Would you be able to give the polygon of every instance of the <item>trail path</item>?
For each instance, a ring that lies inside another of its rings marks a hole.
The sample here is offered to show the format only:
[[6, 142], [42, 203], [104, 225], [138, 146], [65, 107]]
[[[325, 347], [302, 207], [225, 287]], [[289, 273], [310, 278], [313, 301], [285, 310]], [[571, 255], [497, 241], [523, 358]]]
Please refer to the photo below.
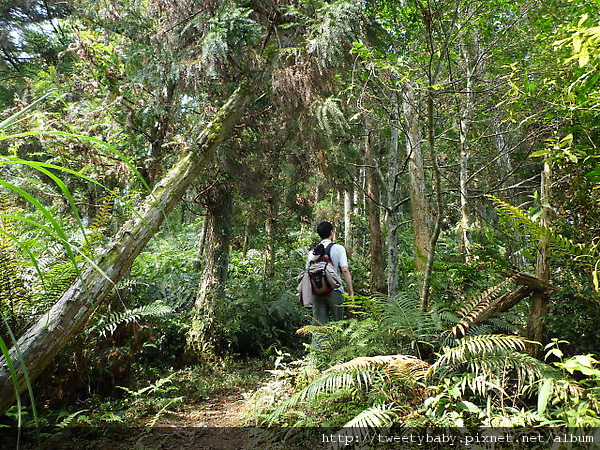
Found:
[[244, 397], [242, 392], [234, 389], [229, 389], [212, 396], [213, 398], [206, 402], [189, 404], [182, 406], [180, 411], [170, 414], [169, 417], [157, 422], [156, 426], [173, 427], [237, 427], [242, 426], [242, 416], [244, 405]]
[[252, 449], [256, 448], [251, 439], [247, 428], [243, 428], [244, 393], [257, 386], [245, 386], [226, 388], [212, 392], [208, 401], [196, 401], [185, 404], [176, 412], [172, 412], [160, 419], [155, 425], [151, 434], [145, 439], [137, 442], [150, 448], [169, 449], [235, 450]]

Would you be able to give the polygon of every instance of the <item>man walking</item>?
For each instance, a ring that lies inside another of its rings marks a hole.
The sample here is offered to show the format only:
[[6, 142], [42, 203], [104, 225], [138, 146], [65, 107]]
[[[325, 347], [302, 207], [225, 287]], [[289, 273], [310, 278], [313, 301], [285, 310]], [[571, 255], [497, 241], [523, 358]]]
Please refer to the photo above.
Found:
[[[314, 249], [310, 251], [307, 259], [306, 268], [308, 268], [311, 261], [317, 260], [321, 252], [314, 252], [319, 248], [326, 248], [331, 244], [329, 256], [337, 272], [345, 282], [349, 296], [353, 296], [354, 292], [351, 275], [348, 266], [347, 254], [345, 248], [341, 245], [333, 243], [335, 232], [333, 224], [327, 221], [319, 223], [316, 231], [322, 240]], [[313, 305], [313, 318], [316, 324], [322, 325], [327, 323], [331, 320], [342, 320], [344, 312], [342, 305], [344, 288], [341, 286], [323, 295], [315, 295]]]

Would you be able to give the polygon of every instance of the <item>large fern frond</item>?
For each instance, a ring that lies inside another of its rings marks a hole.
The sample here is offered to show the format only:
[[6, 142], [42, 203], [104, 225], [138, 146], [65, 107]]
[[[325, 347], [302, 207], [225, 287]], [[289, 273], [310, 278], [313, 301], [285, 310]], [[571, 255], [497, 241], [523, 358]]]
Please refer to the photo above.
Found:
[[345, 424], [343, 428], [352, 428], [356, 431], [358, 428], [360, 436], [360, 431], [365, 431], [369, 428], [376, 428], [389, 427], [394, 423], [398, 416], [392, 405], [376, 405], [361, 412], [354, 418]]
[[311, 401], [320, 395], [328, 395], [340, 390], [353, 391], [366, 391], [378, 381], [385, 381], [386, 377], [390, 381], [403, 381], [410, 384], [423, 381], [429, 368], [429, 364], [414, 357], [405, 355], [384, 355], [371, 357], [360, 357], [344, 363], [333, 366], [327, 370], [320, 376], [316, 378], [307, 386], [284, 402], [269, 416], [271, 424], [284, 414], [286, 410], [301, 402]]
[[419, 342], [433, 343], [439, 341], [440, 336], [445, 328], [442, 314], [434, 309], [426, 311], [422, 311], [419, 304], [419, 299], [408, 294], [402, 292], [392, 298], [388, 298], [384, 305], [382, 325], [393, 334], [402, 337], [412, 346]]
[[468, 336], [457, 341], [457, 346], [453, 348], [444, 348], [441, 356], [431, 367], [428, 373], [430, 379], [435, 377], [443, 378], [452, 373], [468, 371], [476, 375], [494, 373], [512, 374], [516, 381], [519, 390], [527, 385], [531, 385], [536, 381], [554, 372], [551, 367], [528, 355], [520, 352], [525, 350], [525, 345], [531, 342], [520, 336], [500, 335], [480, 335], [478, 336]]
[[158, 317], [163, 317], [173, 312], [172, 309], [160, 302], [156, 302], [151, 304], [145, 305], [137, 308], [120, 311], [111, 312], [100, 319], [96, 326], [92, 327], [89, 331], [89, 333], [96, 333], [103, 337], [114, 333], [119, 325], [126, 324], [139, 321], [143, 318]]
[[515, 274], [499, 284], [488, 289], [460, 307], [456, 314], [461, 319], [459, 323], [452, 328], [452, 333], [457, 337], [466, 335], [468, 328], [479, 320], [486, 312], [489, 308], [492, 302], [498, 298], [504, 287], [516, 280], [518, 274]]
[[372, 357], [359, 357], [345, 363], [339, 364], [330, 368], [323, 373], [340, 373], [365, 370], [374, 371], [372, 370], [383, 369], [392, 380], [400, 380], [414, 383], [419, 382], [424, 380], [430, 366], [429, 364], [415, 357], [407, 355], [380, 355]]
[[500, 214], [510, 219], [512, 224], [522, 232], [536, 239], [545, 239], [548, 244], [556, 250], [574, 258], [587, 259], [595, 257], [597, 253], [597, 247], [589, 247], [580, 243], [576, 243], [555, 231], [550, 227], [541, 224], [533, 220], [520, 208], [503, 201], [491, 195], [488, 195], [496, 204]]
[[343, 390], [348, 391], [355, 391], [367, 389], [370, 386], [377, 380], [382, 380], [383, 374], [378, 370], [359, 368], [355, 368], [354, 370], [341, 372], [332, 372], [324, 373], [319, 377], [315, 379], [307, 386], [279, 405], [279, 407], [269, 415], [268, 420], [272, 424], [286, 412], [290, 408], [300, 403], [314, 400], [317, 396], [331, 394], [335, 392]]

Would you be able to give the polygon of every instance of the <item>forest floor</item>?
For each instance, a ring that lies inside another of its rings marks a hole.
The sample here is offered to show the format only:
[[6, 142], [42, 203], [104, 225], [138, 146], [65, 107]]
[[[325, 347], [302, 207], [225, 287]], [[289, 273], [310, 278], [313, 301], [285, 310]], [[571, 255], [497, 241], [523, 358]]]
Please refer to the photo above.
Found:
[[[92, 426], [85, 426], [75, 430], [66, 427], [67, 435], [58, 434], [50, 436], [50, 440], [46, 440], [43, 447], [60, 450], [148, 449], [200, 449], [205, 450], [254, 449], [258, 448], [252, 442], [251, 428], [244, 426], [245, 398], [258, 388], [271, 376], [268, 362], [256, 360], [235, 360], [220, 364], [216, 362], [193, 368], [183, 369], [175, 373], [168, 386], [177, 387], [175, 395], [183, 397], [183, 401], [172, 408], [167, 408], [157, 414], [156, 410], [142, 413], [143, 405], [134, 403], [129, 406], [130, 419], [114, 427]], [[27, 449], [36, 447], [23, 447]]]

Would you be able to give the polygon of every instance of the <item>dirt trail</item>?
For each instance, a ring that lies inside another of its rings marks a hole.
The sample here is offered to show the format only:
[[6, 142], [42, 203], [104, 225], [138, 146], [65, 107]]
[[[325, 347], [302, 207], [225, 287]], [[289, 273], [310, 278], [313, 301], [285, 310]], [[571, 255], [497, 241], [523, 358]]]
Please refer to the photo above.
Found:
[[238, 427], [243, 426], [242, 419], [242, 415], [244, 407], [244, 397], [242, 392], [229, 390], [212, 396], [215, 397], [207, 402], [187, 404], [182, 406], [178, 412], [173, 413], [156, 423], [156, 427]]

